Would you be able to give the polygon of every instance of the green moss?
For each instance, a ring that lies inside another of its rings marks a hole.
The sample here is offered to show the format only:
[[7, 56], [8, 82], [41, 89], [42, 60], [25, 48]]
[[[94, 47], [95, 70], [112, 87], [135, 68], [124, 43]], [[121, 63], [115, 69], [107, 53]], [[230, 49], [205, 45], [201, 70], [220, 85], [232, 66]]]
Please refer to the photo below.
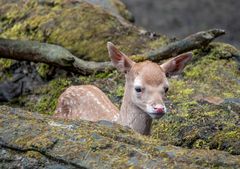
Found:
[[42, 63], [41, 63], [37, 65], [37, 71], [42, 78], [46, 78], [48, 73], [49, 73], [49, 70], [50, 66], [46, 64]]
[[[2, 5], [0, 9], [8, 11], [7, 13], [3, 13], [2, 20], [4, 20], [5, 28], [0, 35], [1, 36], [6, 38], [21, 39], [36, 40], [60, 45], [66, 48], [75, 55], [83, 59], [97, 61], [109, 60], [106, 45], [109, 40], [118, 45], [118, 47], [129, 55], [139, 53], [143, 53], [148, 50], [156, 47], [160, 47], [168, 41], [167, 37], [162, 36], [153, 40], [152, 41], [148, 35], [139, 36], [139, 30], [134, 26], [128, 26], [124, 25], [116, 18], [99, 6], [82, 1], [73, 5], [70, 1], [59, 0], [50, 6], [37, 1], [33, 1], [26, 3], [22, 1]], [[117, 0], [113, 0], [112, 3], [119, 7], [120, 13], [127, 11], [122, 3]], [[22, 8], [18, 8], [19, 4]]]
[[42, 154], [38, 153], [40, 152], [32, 151], [28, 151], [26, 154], [27, 157], [37, 159], [39, 160], [40, 159], [43, 157]]
[[240, 131], [239, 127], [238, 129], [231, 128], [231, 130], [226, 132], [227, 131], [221, 131], [216, 134], [212, 139], [210, 148], [216, 148], [221, 150], [225, 150], [228, 151], [233, 154], [239, 154], [240, 152], [240, 150], [236, 147], [239, 147], [240, 145], [239, 141], [240, 139]]
[[204, 146], [208, 145], [207, 144], [206, 141], [202, 140], [203, 139], [198, 139], [193, 145], [194, 148], [199, 148], [197, 149], [204, 148], [208, 148]]
[[20, 104], [24, 105], [25, 109], [29, 110], [34, 111], [45, 114], [53, 114], [56, 107], [57, 101], [57, 100], [60, 95], [71, 83], [71, 82], [69, 79], [65, 78], [58, 78], [49, 82], [49, 84], [42, 86], [38, 86], [40, 87], [36, 88], [33, 94], [29, 96], [27, 95], [21, 97], [21, 102]]
[[123, 97], [124, 91], [124, 86], [119, 85], [116, 91], [116, 96], [121, 97]]
[[[184, 72], [185, 76], [185, 80], [190, 81], [191, 85], [198, 89], [199, 94], [216, 96], [225, 98], [230, 97], [236, 97], [239, 93], [239, 87], [237, 80], [238, 74], [237, 70], [238, 64], [233, 60], [226, 60], [233, 56], [237, 52], [233, 50], [234, 53], [230, 53], [231, 45], [226, 45], [216, 44], [212, 45], [210, 53], [206, 56], [201, 56], [201, 52], [200, 54], [195, 56], [196, 62], [187, 66]], [[236, 90], [232, 90], [233, 87]]]
[[[141, 168], [176, 168], [180, 167], [187, 168], [213, 168], [213, 166], [219, 166], [227, 168], [239, 168], [240, 163], [239, 158], [220, 151], [216, 151], [187, 149], [164, 144], [162, 141], [154, 139], [150, 137], [143, 136], [121, 126], [115, 124], [107, 125], [84, 121], [64, 120], [54, 119], [46, 115], [40, 115], [36, 113], [27, 112], [20, 109], [14, 109], [4, 106], [0, 106], [1, 121], [5, 124], [9, 124], [0, 128], [0, 133], [4, 140], [4, 144], [8, 143], [13, 146], [32, 151], [23, 152], [13, 151], [17, 157], [27, 157], [35, 159], [39, 161], [48, 163], [49, 159], [42, 158], [45, 154], [56, 159], [62, 159], [73, 164], [83, 165], [89, 168], [99, 168], [100, 165], [106, 168], [126, 168], [130, 167]], [[42, 152], [42, 156], [39, 154], [36, 152]], [[12, 160], [15, 157], [11, 156]]]
[[0, 71], [5, 70], [3, 69], [8, 68], [12, 65], [13, 61], [14, 60], [0, 58]]
[[[237, 112], [238, 108], [233, 109], [231, 105], [226, 104], [214, 105], [203, 101], [198, 98], [204, 98], [209, 96], [218, 97], [222, 99], [229, 98], [239, 98], [240, 93], [239, 92], [240, 88], [239, 83], [240, 76], [237, 63], [232, 59], [234, 52], [237, 53], [235, 49], [229, 45], [217, 43], [210, 46], [209, 52], [199, 50], [194, 52], [193, 62], [188, 65], [185, 69], [182, 77], [175, 78], [170, 80], [170, 89], [168, 94], [168, 98], [171, 103], [169, 107], [170, 114], [164, 117], [159, 121], [154, 121], [153, 132], [153, 137], [164, 140], [175, 145], [181, 146], [210, 149], [210, 148], [214, 148], [227, 151], [233, 154], [239, 154], [239, 151], [233, 151], [233, 149], [240, 149], [239, 145], [231, 136], [238, 132], [239, 128], [236, 124], [239, 124], [239, 113]], [[222, 137], [225, 133], [229, 133], [226, 137]]]
[[[42, 13], [39, 15], [33, 15], [29, 18], [22, 22], [18, 22], [14, 24], [14, 25], [11, 29], [7, 29], [2, 35], [2, 36], [7, 37], [11, 37], [15, 39], [25, 39], [32, 40], [45, 41], [52, 28], [49, 25], [57, 15], [56, 12], [47, 12], [47, 9], [45, 9], [40, 7], [35, 9], [36, 11], [34, 12], [38, 13]], [[24, 13], [25, 11], [25, 15], [32, 10], [27, 7], [22, 9], [24, 10], [22, 11], [16, 10], [17, 13]], [[42, 14], [45, 13], [45, 15]]]
[[[152, 137], [157, 140], [150, 138], [151, 142], [159, 143], [163, 140], [168, 143], [180, 146], [200, 148], [214, 148], [228, 151], [234, 154], [239, 154], [239, 152], [234, 151], [234, 146], [238, 151], [240, 148], [233, 136], [238, 133], [239, 113], [232, 111], [230, 104], [216, 106], [196, 99], [199, 95], [203, 97], [212, 96], [216, 96], [223, 99], [228, 98], [239, 98], [240, 93], [239, 78], [239, 73], [237, 69], [237, 63], [231, 58], [239, 53], [237, 49], [229, 45], [218, 43], [212, 43], [206, 51], [199, 50], [195, 50], [193, 61], [185, 69], [182, 76], [170, 80], [171, 85], [168, 96], [170, 113], [165, 116], [159, 121], [154, 121]], [[126, 27], [114, 17], [99, 7], [82, 1], [73, 5], [68, 1], [59, 0], [51, 6], [38, 4], [38, 1], [28, 1], [28, 4], [21, 1], [6, 5], [1, 2], [0, 7], [1, 11], [6, 11], [0, 17], [0, 25], [3, 31], [0, 35], [1, 37], [36, 40], [62, 45], [68, 49], [75, 55], [84, 59], [99, 61], [104, 60], [108, 60], [106, 45], [106, 41], [112, 41], [122, 50], [129, 55], [145, 52], [162, 46], [170, 42], [166, 36], [161, 36], [153, 40], [147, 35], [140, 35], [140, 32], [133, 26]], [[57, 99], [67, 86], [74, 84], [92, 84], [97, 86], [105, 92], [111, 99], [114, 103], [119, 104], [123, 93], [123, 76], [115, 71], [112, 73], [102, 73], [89, 76], [74, 77], [70, 79], [65, 77], [61, 77], [53, 80], [48, 84], [36, 87], [33, 93], [19, 99], [21, 106], [28, 110], [48, 114], [52, 114], [56, 106]], [[97, 145], [91, 147], [95, 139], [88, 135], [93, 131], [116, 141], [122, 140], [128, 144], [134, 139], [123, 138], [119, 138], [117, 134], [125, 130], [120, 130], [117, 132], [108, 134], [109, 130], [102, 131], [102, 128], [87, 128], [87, 130], [78, 130], [82, 137], [86, 137], [89, 144], [86, 144], [87, 148], [96, 149], [96, 153], [102, 151], [102, 146]], [[121, 164], [126, 162], [126, 154], [131, 153], [123, 148], [121, 157], [115, 162]], [[48, 67], [42, 63], [38, 68], [38, 71], [41, 76], [45, 76], [48, 71]], [[144, 60], [144, 55], [135, 55], [131, 57], [139, 61]], [[145, 140], [150, 139], [139, 136], [133, 136]], [[4, 62], [6, 68], [12, 63]], [[120, 151], [120, 147], [111, 150]], [[224, 137], [224, 133], [228, 133], [228, 137]], [[16, 7], [20, 4], [22, 8]], [[113, 153], [110, 149], [108, 153]]]
[[175, 103], [180, 102], [184, 102], [188, 101], [190, 97], [191, 97], [194, 92], [195, 89], [193, 88], [188, 87], [188, 84], [183, 80], [171, 79], [170, 82], [171, 86], [172, 86], [174, 87], [170, 87], [170, 89], [168, 95], [169, 99], [173, 100]]
[[212, 117], [216, 117], [219, 113], [220, 112], [212, 111], [208, 111], [210, 112], [205, 112], [204, 115]]
[[5, 70], [10, 67], [13, 63], [13, 60], [0, 58], [0, 81], [2, 81], [8, 78], [11, 78], [12, 76], [12, 74], [8, 71]]
[[216, 58], [224, 59], [228, 59], [234, 56], [235, 54], [235, 56], [239, 56], [240, 54], [239, 50], [233, 46], [229, 44], [217, 42], [214, 42], [213, 44], [212, 42], [210, 48], [211, 46], [212, 51], [211, 51], [213, 56]]
[[129, 12], [126, 8], [126, 5], [120, 1], [118, 0], [112, 0], [111, 2], [116, 6], [121, 16], [122, 16], [127, 20], [131, 22], [135, 21], [134, 20], [134, 18], [130, 11]]
[[153, 50], [157, 48], [159, 48], [168, 44], [169, 42], [170, 44], [170, 40], [167, 36], [163, 35], [159, 35], [161, 36], [157, 38], [156, 39], [149, 42], [148, 45], [148, 50]]
[[112, 74], [113, 73], [105, 72], [101, 72], [103, 73], [98, 73], [95, 75], [93, 75], [95, 76], [91, 78], [93, 79], [94, 77], [98, 79], [106, 78], [110, 78]]
[[141, 62], [145, 60], [146, 60], [146, 56], [140, 55], [133, 55], [129, 57], [136, 62]]
[[42, 96], [36, 105], [35, 108], [37, 112], [43, 112], [48, 114], [52, 114], [56, 107], [57, 100], [61, 93], [70, 85], [71, 81], [67, 80], [69, 79], [64, 79], [60, 78], [62, 79], [56, 79], [50, 82], [46, 87], [47, 88], [40, 89], [42, 90], [41, 93], [45, 93], [46, 94]]

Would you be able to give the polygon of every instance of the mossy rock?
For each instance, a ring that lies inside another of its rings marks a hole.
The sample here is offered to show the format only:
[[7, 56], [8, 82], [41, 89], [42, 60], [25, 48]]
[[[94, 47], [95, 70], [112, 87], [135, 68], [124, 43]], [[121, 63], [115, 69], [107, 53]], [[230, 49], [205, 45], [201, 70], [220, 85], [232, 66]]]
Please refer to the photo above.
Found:
[[4, 70], [8, 68], [12, 65], [13, 61], [9, 59], [4, 59], [0, 58], [0, 81], [1, 81], [7, 78], [12, 77], [10, 76], [12, 75]]
[[[192, 148], [216, 149], [228, 151], [233, 154], [239, 154], [240, 146], [238, 142], [239, 126], [240, 122], [239, 118], [240, 112], [239, 113], [240, 105], [234, 100], [239, 100], [240, 92], [238, 62], [235, 61], [234, 56], [239, 52], [235, 48], [229, 45], [221, 43], [213, 43], [205, 51], [199, 50], [194, 51], [194, 56], [193, 60], [186, 68], [182, 75], [174, 78], [170, 78], [170, 89], [168, 95], [168, 102], [169, 113], [161, 119], [154, 122], [152, 134], [153, 138], [163, 140], [174, 145]], [[123, 95], [124, 77], [115, 70], [111, 73], [101, 73], [92, 75], [87, 77], [83, 76], [64, 76], [54, 79], [48, 84], [37, 87], [35, 91], [31, 94], [23, 96], [14, 103], [19, 106], [19, 105], [25, 109], [45, 114], [53, 114], [56, 106], [57, 100], [60, 95], [67, 87], [71, 85], [92, 84], [97, 86], [106, 93], [115, 104], [119, 107], [121, 103], [120, 101]], [[204, 98], [219, 98], [223, 101], [218, 105], [207, 102]], [[229, 133], [232, 137], [223, 137], [223, 133]], [[232, 136], [235, 132], [236, 136]]]
[[[37, 0], [27, 1], [22, 0], [18, 1], [10, 1], [0, 0], [0, 25], [1, 29], [0, 33], [0, 37], [6, 38], [17, 39], [34, 40], [61, 45], [78, 57], [86, 60], [99, 61], [109, 60], [108, 57], [106, 45], [107, 41], [111, 41], [115, 43], [129, 55], [140, 53], [163, 45], [169, 42], [168, 37], [162, 36], [156, 38], [152, 38], [147, 34], [143, 34], [140, 29], [136, 27], [123, 18], [119, 20], [120, 14], [127, 15], [129, 13], [123, 4], [119, 0], [87, 1], [89, 0], [83, 1], [48, 0], [40, 1]], [[98, 4], [110, 4], [110, 7], [115, 7], [115, 12], [104, 10], [106, 9]]]
[[6, 59], [4, 59], [0, 58], [0, 71], [4, 70], [6, 68], [10, 67], [12, 64], [12, 60]]
[[170, 113], [160, 120], [155, 122], [153, 133], [153, 137], [162, 139], [175, 145], [191, 148], [200, 148], [225, 150], [234, 154], [240, 154], [239, 133], [240, 125], [240, 79], [239, 64], [234, 58], [239, 52], [237, 49], [229, 45], [218, 43], [213, 43], [209, 48], [204, 51], [199, 50], [194, 52], [195, 53], [193, 61], [185, 69], [183, 76], [176, 78], [170, 80], [171, 87], [168, 95], [169, 103]]
[[54, 166], [58, 168], [180, 168], [240, 168], [240, 160], [239, 156], [233, 156], [228, 153], [214, 150], [193, 150], [172, 146], [158, 140], [137, 134], [127, 128], [118, 125], [103, 121], [98, 123], [94, 123], [85, 121], [68, 121], [53, 119], [49, 116], [39, 114], [12, 108], [4, 106], [0, 106], [0, 134], [1, 136], [0, 141], [1, 147], [0, 154], [4, 159], [0, 164], [1, 168], [29, 167], [36, 168], [51, 168]]
[[[192, 63], [187, 66], [182, 76], [170, 79], [171, 87], [168, 96], [169, 110], [169, 114], [158, 121], [154, 122], [152, 137], [157, 140], [163, 140], [174, 145], [200, 149], [217, 149], [227, 151], [233, 154], [239, 154], [240, 147], [238, 139], [240, 122], [239, 117], [240, 76], [239, 69], [239, 64], [234, 59], [235, 56], [239, 56], [239, 51], [230, 45], [219, 43], [212, 43], [207, 49], [194, 51], [194, 58]], [[107, 55], [106, 42], [111, 41], [115, 43], [124, 51], [128, 54], [138, 54], [154, 48], [159, 47], [169, 42], [169, 39], [164, 36], [152, 39], [147, 34], [143, 34], [138, 28], [130, 24], [127, 26], [118, 18], [97, 5], [84, 1], [75, 2], [71, 1], [59, 0], [30, 1], [16, 0], [10, 1], [0, 0], [0, 37], [7, 38], [35, 40], [62, 45], [69, 50], [75, 55], [83, 59], [99, 61], [107, 60]], [[118, 107], [123, 93], [123, 77], [116, 72], [111, 73], [105, 73], [95, 74], [89, 77], [79, 76], [74, 75], [72, 76], [67, 75], [58, 77], [43, 85], [36, 86], [34, 91], [17, 99], [12, 102], [8, 105], [21, 107], [32, 112], [38, 112], [44, 114], [53, 114], [59, 96], [69, 85], [90, 84], [94, 84], [103, 90]], [[49, 72], [49, 67], [44, 64], [39, 64], [37, 67], [39, 74], [44, 77]], [[1, 71], [9, 67], [13, 62], [9, 60], [1, 59], [0, 61]], [[215, 105], [205, 100], [210, 97], [224, 100], [219, 104]], [[141, 55], [132, 56], [140, 61], [143, 59]], [[114, 0], [113, 5], [119, 2]], [[121, 7], [121, 10], [126, 10]]]

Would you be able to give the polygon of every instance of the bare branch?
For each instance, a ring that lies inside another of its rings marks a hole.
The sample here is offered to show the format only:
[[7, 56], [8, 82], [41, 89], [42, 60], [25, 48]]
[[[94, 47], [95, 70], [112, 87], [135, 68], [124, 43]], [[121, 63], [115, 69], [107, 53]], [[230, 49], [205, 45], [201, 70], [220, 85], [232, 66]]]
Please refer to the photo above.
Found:
[[112, 69], [110, 62], [99, 62], [85, 61], [76, 57], [76, 56], [72, 55], [69, 51], [64, 48], [60, 46], [45, 43], [41, 43], [34, 41], [11, 40], [5, 39], [0, 39], [0, 56], [1, 58], [5, 58], [19, 60], [25, 60], [35, 62], [40, 62], [52, 65], [55, 65], [63, 68], [70, 71], [82, 74], [90, 74], [96, 71], [100, 72], [104, 71], [108, 69]]
[[184, 39], [171, 43], [161, 48], [155, 50], [146, 54], [146, 59], [158, 62], [159, 61], [165, 59], [169, 59], [167, 58], [173, 57], [179, 54], [187, 52], [192, 50], [201, 48], [206, 46], [212, 41], [216, 38], [220, 36], [225, 34], [225, 31], [221, 29], [210, 29], [212, 30], [198, 32], [189, 36]]
[[[60, 46], [44, 43], [40, 43], [36, 41], [10, 40], [6, 39], [0, 39], [0, 58], [5, 58], [19, 60], [25, 60], [35, 62], [40, 62], [61, 67], [67, 70], [85, 75], [90, 74], [96, 72], [102, 72], [113, 68], [110, 62], [101, 62], [85, 61], [73, 55], [66, 49]], [[143, 60], [151, 60], [157, 62], [161, 60], [166, 59], [191, 50], [201, 48], [208, 45], [211, 41], [220, 36], [226, 33], [225, 31], [220, 29], [214, 29], [207, 31], [199, 32], [195, 34], [191, 35], [184, 39], [169, 44], [161, 48], [155, 50], [144, 55]]]

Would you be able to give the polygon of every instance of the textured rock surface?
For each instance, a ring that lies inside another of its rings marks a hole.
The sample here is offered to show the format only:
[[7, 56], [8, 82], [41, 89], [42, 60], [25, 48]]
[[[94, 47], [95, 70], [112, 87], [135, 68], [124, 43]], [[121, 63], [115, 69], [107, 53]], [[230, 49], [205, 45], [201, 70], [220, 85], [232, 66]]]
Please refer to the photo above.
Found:
[[1, 150], [0, 148], [1, 159], [0, 168], [7, 168], [25, 167], [38, 168], [125, 168], [130, 167], [139, 168], [160, 168], [164, 167], [191, 168], [211, 168], [215, 167], [236, 168], [240, 168], [240, 160], [239, 156], [234, 156], [224, 152], [213, 150], [193, 150], [166, 145], [161, 141], [139, 135], [134, 133], [123, 127], [106, 122], [102, 122], [98, 124], [81, 121], [61, 121], [52, 119], [48, 116], [44, 116], [39, 114], [11, 108], [4, 106], [0, 106], [0, 140]]
[[[167, 106], [170, 113], [159, 120], [154, 122], [152, 137], [159, 144], [163, 143], [189, 148], [199, 149], [198, 151], [202, 152], [200, 149], [214, 149], [223, 150], [235, 155], [239, 155], [240, 146], [239, 141], [240, 122], [239, 117], [240, 113], [239, 96], [240, 88], [239, 81], [240, 77], [239, 72], [239, 62], [237, 62], [235, 57], [240, 52], [230, 45], [219, 43], [213, 43], [208, 49], [195, 51], [193, 61], [186, 68], [182, 75], [170, 79], [171, 86], [168, 95]], [[119, 105], [123, 92], [123, 77], [115, 71], [109, 74], [105, 72], [87, 77], [81, 76], [69, 76], [63, 75], [50, 81], [50, 83], [37, 87], [33, 92], [19, 98], [9, 103], [12, 106], [20, 106], [33, 112], [37, 111], [46, 114], [52, 114], [55, 108], [56, 102], [58, 97], [65, 88], [73, 84], [93, 84], [104, 90], [115, 104]]]
[[[94, 74], [88, 77], [75, 75], [44, 64], [34, 64], [26, 62], [21, 63], [0, 58], [0, 81], [2, 82], [8, 79], [14, 79], [17, 74], [31, 79], [25, 81], [31, 91], [25, 91], [23, 95], [7, 103], [0, 103], [14, 107], [21, 107], [21, 109], [15, 109], [4, 106], [0, 106], [0, 129], [1, 145], [9, 145], [1, 148], [0, 153], [0, 164], [2, 168], [31, 166], [37, 168], [71, 168], [76, 167], [101, 168], [117, 168], [135, 166], [149, 168], [170, 167], [187, 168], [240, 168], [240, 144], [239, 140], [240, 132], [240, 94], [239, 51], [232, 46], [221, 43], [212, 43], [209, 47], [194, 51], [194, 59], [186, 68], [182, 75], [174, 77], [170, 79], [171, 86], [168, 94], [167, 105], [170, 113], [154, 123], [152, 137], [140, 136], [125, 128], [107, 123], [99, 124], [81, 121], [62, 121], [51, 119], [49, 115], [53, 114], [58, 96], [70, 85], [89, 84], [94, 84], [104, 91], [116, 105], [120, 106], [120, 101], [123, 95], [123, 81], [124, 77], [117, 72]], [[63, 45], [76, 55], [85, 59], [99, 60], [106, 59], [107, 55], [105, 44], [108, 39], [117, 43], [124, 52], [131, 54], [137, 54], [168, 42], [167, 38], [162, 36], [157, 38], [138, 32], [134, 26], [127, 26], [114, 16], [118, 13], [112, 14], [92, 3], [100, 1], [61, 1], [14, 1], [0, 0], [0, 37], [27, 39], [31, 39]], [[99, 27], [95, 28], [94, 22], [98, 23]], [[46, 115], [41, 115], [33, 112], [37, 112]], [[87, 17], [88, 22], [84, 22]]]
[[[150, 36], [146, 33], [144, 34], [137, 28], [124, 19], [121, 14], [126, 15], [129, 13], [125, 8], [125, 6], [118, 0], [110, 0], [96, 1], [90, 0], [86, 1], [82, 0], [77, 1], [67, 0], [40, 0], [42, 1], [34, 0], [31, 1], [19, 0], [8, 1], [4, 0], [0, 0], [0, 37], [18, 39], [36, 40], [60, 45], [66, 48], [75, 55], [81, 58], [89, 60], [98, 61], [108, 60], [106, 45], [107, 41], [112, 41], [121, 47], [119, 48], [125, 48], [125, 51], [130, 54], [135, 53], [140, 53], [145, 50], [149, 50], [155, 46], [159, 47], [164, 44], [169, 40], [164, 36], [157, 38]], [[113, 10], [108, 10], [110, 8]]]
[[240, 81], [239, 62], [235, 61], [234, 56], [238, 55], [239, 60], [239, 52], [233, 47], [229, 45], [218, 43], [214, 43], [207, 51], [203, 52], [196, 51], [192, 63], [187, 66], [182, 77], [175, 78], [170, 80], [171, 84], [169, 95], [169, 104], [170, 112], [169, 116], [165, 116], [158, 124], [157, 122], [152, 136], [166, 140], [176, 145], [192, 148], [197, 148], [218, 149], [227, 151], [233, 154], [240, 154], [240, 106], [239, 102], [240, 96]]

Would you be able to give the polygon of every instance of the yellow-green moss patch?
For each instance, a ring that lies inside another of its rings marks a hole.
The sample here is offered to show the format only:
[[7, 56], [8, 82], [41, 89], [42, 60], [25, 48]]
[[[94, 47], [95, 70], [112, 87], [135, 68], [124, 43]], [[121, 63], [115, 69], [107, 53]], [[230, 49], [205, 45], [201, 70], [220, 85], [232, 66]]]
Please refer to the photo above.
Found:
[[[222, 100], [231, 98], [239, 99], [240, 93], [240, 87], [239, 82], [240, 76], [237, 63], [232, 58], [238, 51], [229, 45], [218, 43], [210, 46], [209, 52], [206, 55], [206, 52], [201, 50], [195, 51], [193, 61], [185, 69], [182, 76], [170, 80], [170, 89], [168, 94], [168, 98], [171, 103], [169, 106], [169, 114], [168, 114], [158, 121], [154, 121], [153, 132], [153, 137], [165, 140], [175, 145], [185, 146], [191, 148], [214, 148], [227, 151], [233, 154], [239, 154], [239, 151], [235, 151], [232, 149], [239, 149], [240, 146], [232, 136], [236, 133], [238, 134], [240, 117], [237, 111], [238, 104], [233, 105], [226, 103], [222, 103], [219, 105], [215, 105], [204, 100], [204, 97], [216, 97], [222, 99]], [[226, 134], [226, 138], [222, 136]], [[199, 97], [203, 99], [198, 99]]]
[[[114, 16], [103, 9], [99, 6], [91, 4], [85, 1], [81, 1], [76, 3], [69, 1], [60, 0], [55, 2], [50, 5], [46, 5], [47, 3], [40, 2], [36, 0], [26, 2], [22, 0], [14, 3], [1, 4], [0, 10], [7, 11], [2, 13], [0, 23], [4, 25], [4, 28], [0, 36], [6, 38], [33, 40], [61, 45], [78, 57], [88, 60], [97, 61], [109, 60], [106, 45], [107, 41], [112, 41], [114, 43], [122, 50], [130, 55], [134, 54], [143, 53], [150, 48], [160, 47], [169, 39], [162, 36], [153, 40], [147, 35], [141, 35], [137, 27], [129, 25], [130, 26], [125, 25]], [[126, 17], [130, 16], [122, 3], [117, 0], [112, 0], [114, 6], [116, 4], [118, 11]]]

